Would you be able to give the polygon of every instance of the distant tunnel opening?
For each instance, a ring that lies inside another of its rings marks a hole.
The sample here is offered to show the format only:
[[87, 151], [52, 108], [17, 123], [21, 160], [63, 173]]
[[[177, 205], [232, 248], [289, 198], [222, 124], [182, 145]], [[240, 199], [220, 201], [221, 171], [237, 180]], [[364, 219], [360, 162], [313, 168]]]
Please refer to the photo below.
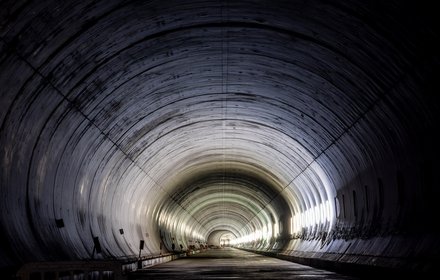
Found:
[[[281, 247], [285, 246], [294, 233], [302, 232], [305, 227], [313, 231], [330, 231], [331, 227], [329, 222], [335, 219], [329, 203], [322, 198], [327, 196], [321, 185], [313, 185], [313, 181], [309, 183], [311, 187], [300, 191], [296, 190], [290, 185], [281, 185], [279, 180], [267, 171], [255, 169], [255, 166], [248, 166], [244, 164], [221, 162], [213, 164], [207, 164], [208, 171], [200, 166], [188, 167], [191, 171], [183, 172], [185, 178], [174, 180], [177, 184], [170, 196], [164, 196], [163, 200], [157, 202], [160, 206], [156, 214], [159, 228], [163, 235], [163, 241], [169, 249], [176, 239], [186, 248], [200, 242], [206, 243], [213, 232], [230, 231], [234, 237], [229, 245], [254, 247], [263, 250], [269, 249], [277, 244]], [[222, 170], [216, 170], [216, 165], [222, 166]]]

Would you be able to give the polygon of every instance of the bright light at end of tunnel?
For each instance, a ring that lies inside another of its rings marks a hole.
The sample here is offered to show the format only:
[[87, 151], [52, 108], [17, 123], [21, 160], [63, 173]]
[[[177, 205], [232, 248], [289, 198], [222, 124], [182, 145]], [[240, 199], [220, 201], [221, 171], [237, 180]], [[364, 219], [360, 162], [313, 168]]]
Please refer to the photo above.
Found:
[[[278, 226], [276, 223], [272, 225], [265, 225], [260, 231], [260, 229], [247, 235], [231, 240], [230, 244], [233, 245], [237, 245], [249, 243], [254, 242], [268, 241], [273, 237], [278, 235]], [[274, 230], [276, 231], [272, 231], [272, 228], [276, 229]]]

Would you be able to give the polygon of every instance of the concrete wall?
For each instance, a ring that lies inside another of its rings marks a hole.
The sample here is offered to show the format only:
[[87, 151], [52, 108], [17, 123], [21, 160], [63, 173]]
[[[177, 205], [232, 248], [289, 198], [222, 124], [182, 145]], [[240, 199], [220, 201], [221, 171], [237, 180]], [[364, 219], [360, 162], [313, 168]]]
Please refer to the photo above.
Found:
[[438, 123], [438, 33], [436, 18], [430, 6], [394, 1], [385, 3], [306, 1], [68, 1], [48, 1], [3, 1], [0, 5], [0, 251], [0, 268], [12, 268], [29, 261], [90, 259], [97, 239], [103, 251], [93, 257], [120, 259], [137, 257], [140, 239], [145, 241], [144, 256], [205, 245], [214, 232], [225, 231], [236, 237], [235, 246], [301, 258], [427, 270], [439, 253], [436, 204], [439, 193], [434, 175], [438, 168], [435, 133]]

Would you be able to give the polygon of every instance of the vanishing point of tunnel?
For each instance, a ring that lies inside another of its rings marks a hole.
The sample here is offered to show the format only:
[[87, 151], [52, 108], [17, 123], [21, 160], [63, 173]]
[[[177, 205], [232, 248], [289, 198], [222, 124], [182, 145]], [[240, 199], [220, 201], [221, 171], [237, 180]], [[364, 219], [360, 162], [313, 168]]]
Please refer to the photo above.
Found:
[[339, 270], [387, 270], [422, 273], [432, 271], [439, 261], [440, 243], [438, 228], [440, 187], [435, 176], [439, 169], [438, 158], [440, 39], [438, 14], [432, 5], [415, 1], [238, 0], [234, 1], [178, 0], [98, 0], [94, 1], [72, 0], [0, 0], [0, 273], [6, 277], [33, 263], [120, 263], [126, 274], [154, 264], [185, 257], [198, 263], [197, 254], [208, 254], [222, 248], [243, 254], [257, 253], [303, 264]]

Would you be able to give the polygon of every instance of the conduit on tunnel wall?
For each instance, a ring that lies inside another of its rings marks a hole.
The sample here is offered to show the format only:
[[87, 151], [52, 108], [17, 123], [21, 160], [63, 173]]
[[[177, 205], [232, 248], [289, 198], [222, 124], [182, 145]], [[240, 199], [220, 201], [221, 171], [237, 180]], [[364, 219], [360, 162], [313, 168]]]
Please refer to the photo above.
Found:
[[437, 165], [432, 154], [435, 141], [432, 134], [437, 123], [436, 70], [438, 66], [438, 30], [429, 9], [402, 2], [373, 3], [310, 1], [233, 1], [96, 1], [36, 2], [14, 1], [0, 4], [0, 84], [2, 88], [0, 118], [1, 243], [0, 258], [2, 267], [38, 260], [86, 259], [91, 257], [94, 237], [98, 237], [104, 251], [97, 258], [126, 258], [138, 255], [139, 240], [145, 240], [144, 255], [155, 255], [167, 250], [197, 247], [226, 233], [235, 238], [235, 246], [298, 256], [376, 265], [428, 267], [439, 249], [434, 224], [435, 200], [439, 192], [433, 179]]

